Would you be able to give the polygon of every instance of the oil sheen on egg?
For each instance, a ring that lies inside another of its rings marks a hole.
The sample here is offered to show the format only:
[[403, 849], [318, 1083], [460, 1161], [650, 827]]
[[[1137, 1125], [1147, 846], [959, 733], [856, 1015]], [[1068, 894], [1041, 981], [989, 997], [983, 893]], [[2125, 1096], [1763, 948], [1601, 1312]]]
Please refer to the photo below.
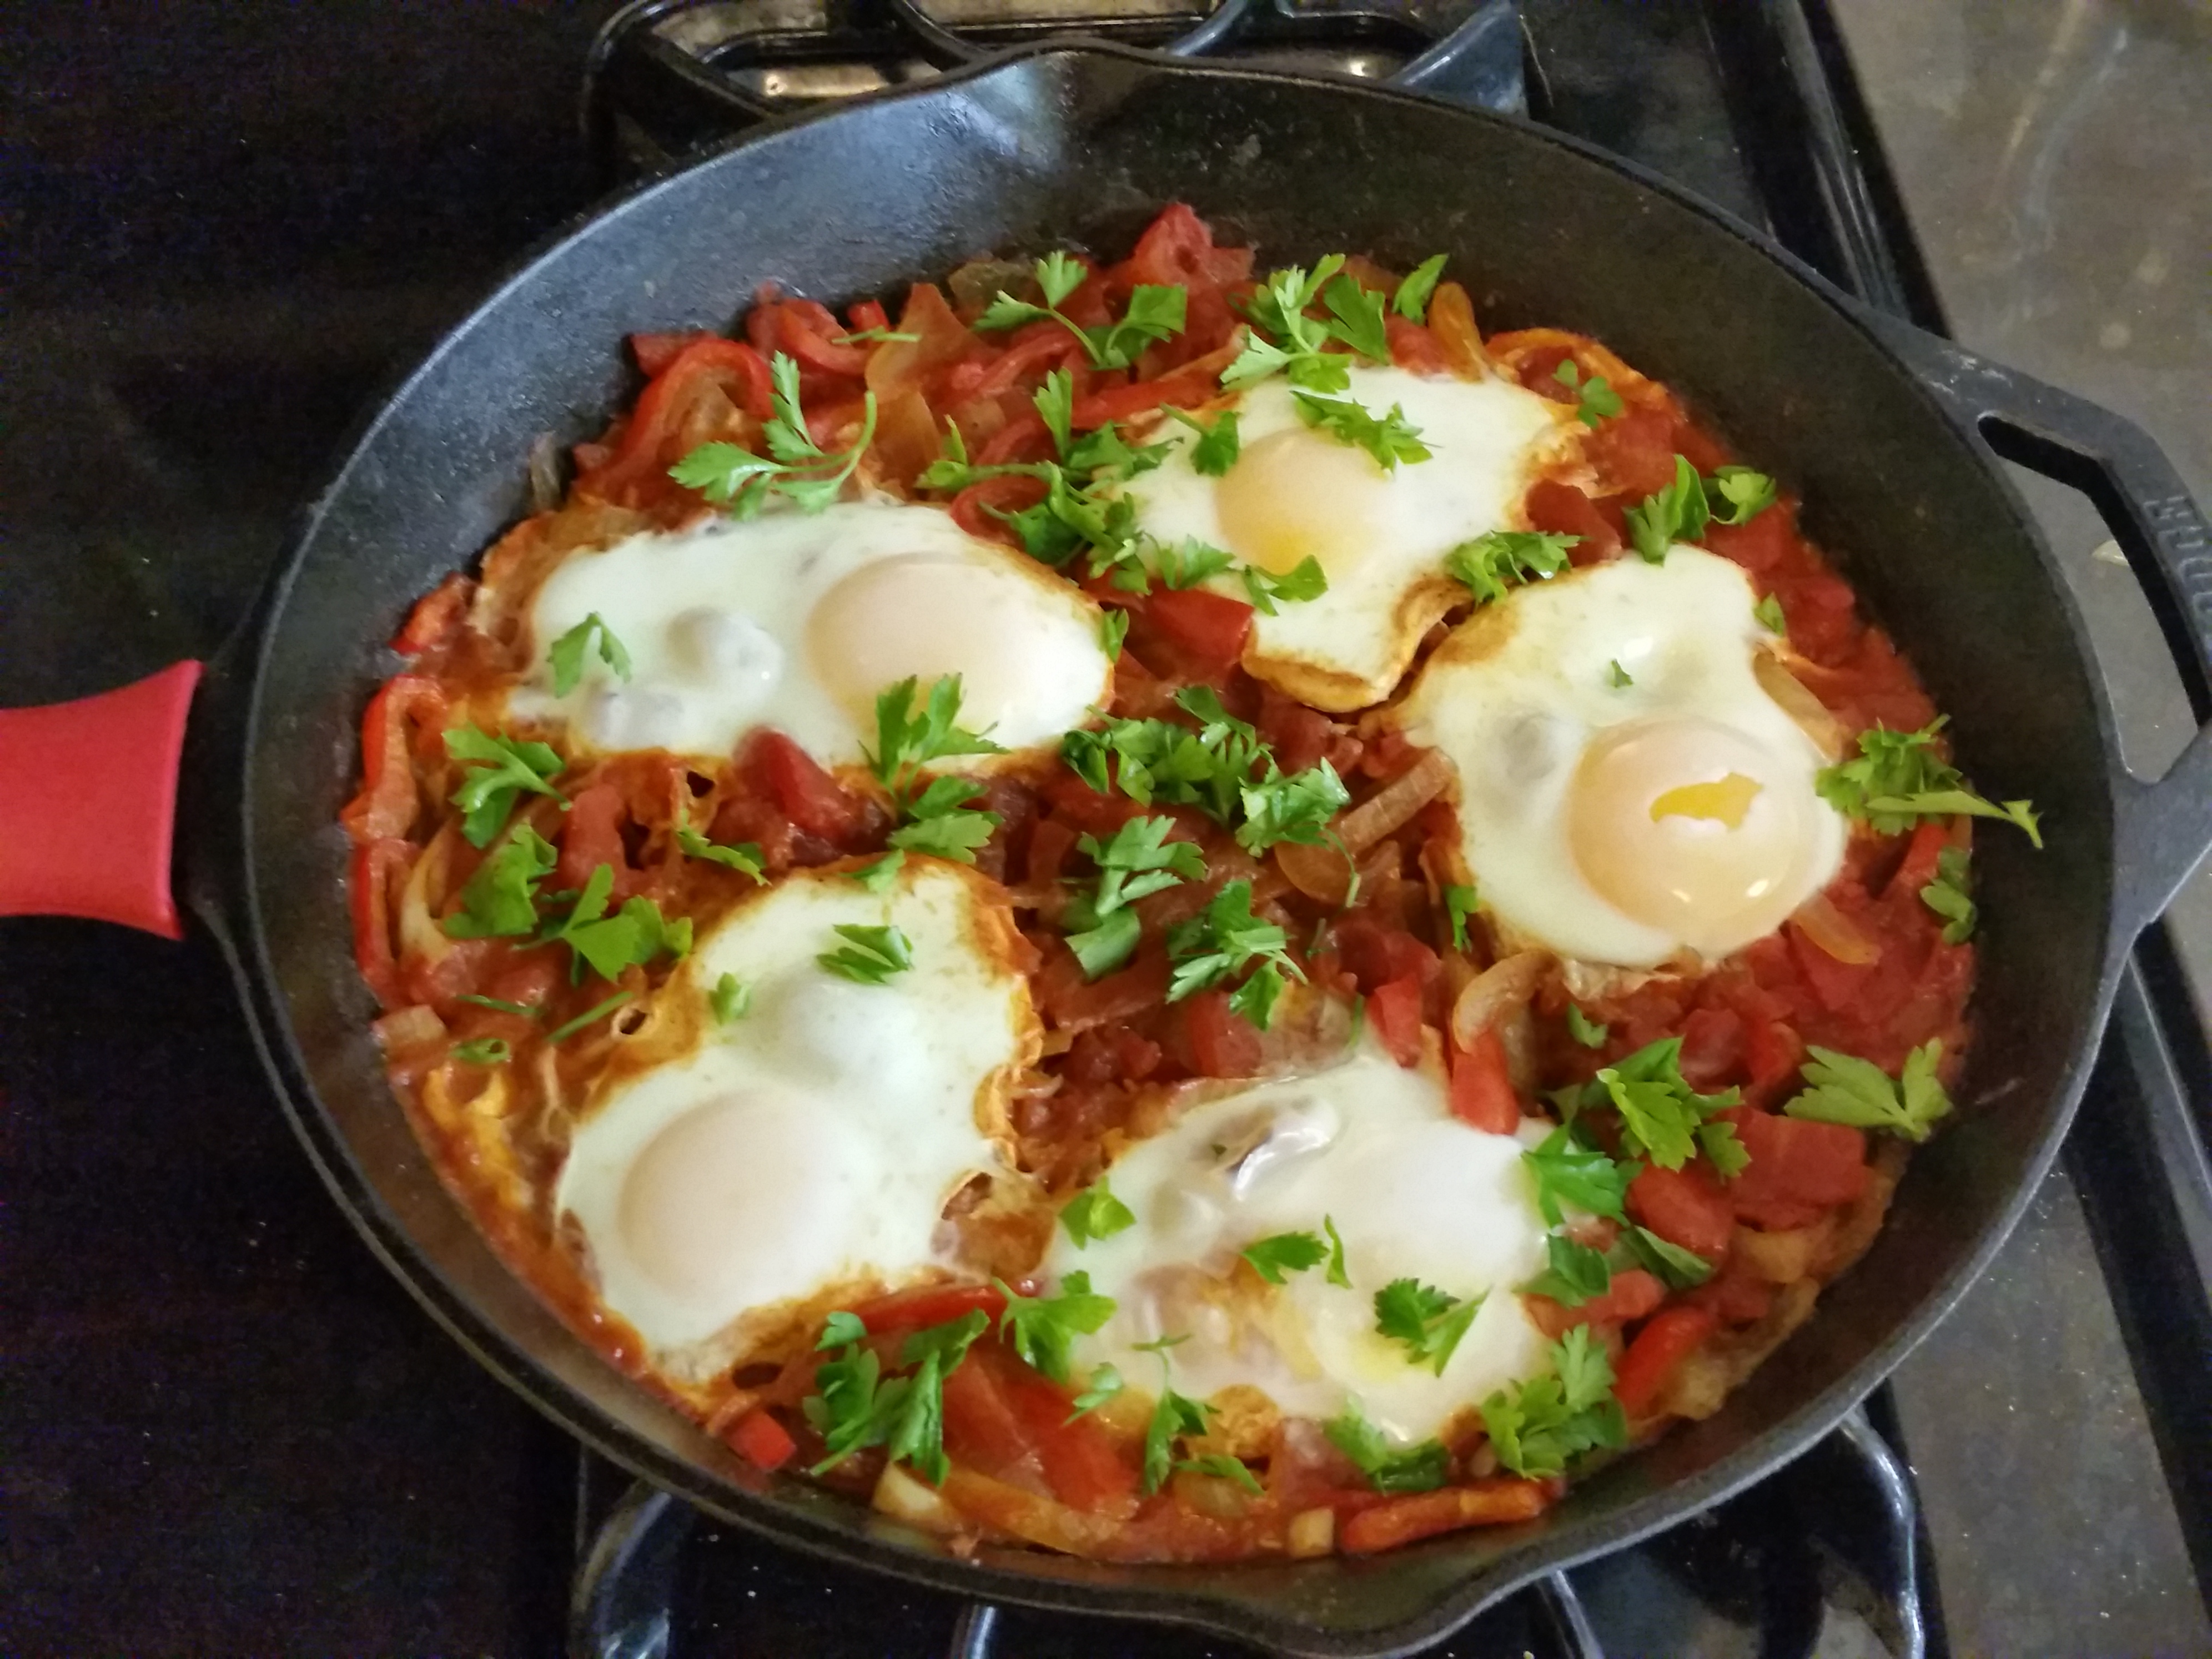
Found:
[[[1010, 1082], [1036, 1055], [1039, 1035], [1024, 977], [1011, 963], [1013, 922], [985, 880], [959, 866], [910, 857], [894, 887], [880, 896], [838, 875], [799, 872], [743, 904], [703, 939], [662, 997], [684, 1000], [703, 1036], [688, 1057], [612, 1079], [578, 1125], [555, 1194], [556, 1211], [580, 1235], [602, 1304], [635, 1328], [667, 1375], [696, 1382], [773, 1328], [779, 1312], [832, 1293], [855, 1298], [953, 1267], [940, 1218], [948, 1200], [974, 1176], [1006, 1169], [999, 1147]], [[898, 927], [910, 942], [915, 966], [878, 984], [856, 982], [823, 969], [817, 957], [844, 945], [832, 929], [846, 925]], [[719, 1025], [704, 1000], [726, 973], [751, 991], [746, 1013]]]
[[[1376, 1423], [1404, 1437], [1429, 1437], [1454, 1413], [1546, 1366], [1547, 1346], [1512, 1290], [1546, 1265], [1545, 1229], [1521, 1155], [1547, 1125], [1532, 1125], [1525, 1139], [1481, 1133], [1450, 1116], [1439, 1080], [1400, 1066], [1371, 1042], [1333, 1069], [1256, 1086], [1193, 1108], [1164, 1133], [1131, 1147], [1108, 1172], [1112, 1191], [1137, 1218], [1127, 1230], [1078, 1249], [1060, 1230], [1045, 1267], [1054, 1281], [1079, 1268], [1119, 1305], [1107, 1325], [1078, 1348], [1082, 1367], [1110, 1361], [1133, 1385], [1158, 1387], [1159, 1360], [1135, 1345], [1183, 1335], [1169, 1352], [1174, 1388], [1200, 1400], [1235, 1383], [1257, 1386], [1289, 1414], [1331, 1417], [1355, 1396]], [[1408, 1275], [1462, 1299], [1486, 1298], [1441, 1375], [1375, 1329], [1374, 1292]], [[1322, 1233], [1327, 1218], [1343, 1241], [1349, 1288], [1329, 1283], [1324, 1264], [1264, 1288], [1237, 1265], [1237, 1252], [1258, 1240], [1290, 1231]]]
[[1654, 966], [1684, 949], [1717, 958], [1766, 935], [1836, 873], [1846, 842], [1845, 823], [1813, 787], [1826, 757], [1757, 682], [1753, 660], [1770, 636], [1753, 615], [1754, 592], [1740, 567], [1706, 550], [1676, 544], [1660, 565], [1623, 557], [1522, 589], [1476, 611], [1435, 650], [1395, 719], [1414, 742], [1440, 748], [1456, 767], [1464, 850], [1486, 906], [1511, 934], [1580, 961], [1636, 968]]
[[[874, 740], [878, 694], [911, 675], [926, 685], [949, 674], [963, 677], [963, 725], [1015, 751], [1054, 741], [1110, 697], [1111, 665], [1099, 639], [1099, 611], [1085, 595], [1030, 559], [969, 537], [939, 508], [891, 503], [840, 503], [816, 515], [774, 510], [748, 522], [714, 517], [679, 532], [646, 533], [568, 557], [544, 582], [530, 608], [533, 669], [508, 702], [514, 717], [559, 724], [600, 750], [664, 748], [686, 754], [725, 757], [751, 728], [777, 727], [825, 765], [860, 764]], [[632, 677], [624, 684], [593, 653], [580, 682], [567, 697], [553, 696], [547, 647], [595, 612], [615, 634], [631, 658]], [[989, 757], [962, 760], [963, 769], [988, 769]]]
[[[1152, 434], [1176, 441], [1175, 453], [1128, 484], [1140, 529], [1165, 544], [1194, 537], [1263, 570], [1281, 574], [1314, 556], [1328, 578], [1325, 595], [1255, 616], [1244, 666], [1295, 697], [1332, 713], [1367, 707], [1389, 696], [1412, 659], [1425, 630], [1467, 594], [1443, 570], [1443, 557], [1460, 542], [1522, 523], [1520, 505], [1544, 462], [1571, 449], [1579, 432], [1571, 409], [1505, 380], [1424, 377], [1395, 368], [1353, 368], [1346, 396], [1380, 416], [1398, 406], [1433, 453], [1386, 471], [1367, 452], [1307, 425], [1286, 382], [1270, 380], [1238, 401], [1240, 456], [1222, 477], [1201, 477], [1190, 465], [1191, 433], [1177, 425]], [[1242, 583], [1224, 580], [1218, 591], [1243, 598]]]

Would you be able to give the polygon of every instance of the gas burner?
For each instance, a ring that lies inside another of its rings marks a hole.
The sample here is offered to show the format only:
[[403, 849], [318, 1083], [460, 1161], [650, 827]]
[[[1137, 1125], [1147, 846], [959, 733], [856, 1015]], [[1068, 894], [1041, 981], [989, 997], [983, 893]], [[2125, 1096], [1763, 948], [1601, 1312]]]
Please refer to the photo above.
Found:
[[758, 122], [933, 76], [1000, 51], [1052, 39], [1083, 36], [1188, 57], [1202, 55], [1240, 66], [1352, 76], [1500, 110], [1524, 110], [1523, 47], [1514, 0], [1220, 0], [1210, 8], [1188, 0], [632, 0], [602, 28], [586, 72], [585, 121], [596, 158], [610, 176], [662, 168], [685, 153]]

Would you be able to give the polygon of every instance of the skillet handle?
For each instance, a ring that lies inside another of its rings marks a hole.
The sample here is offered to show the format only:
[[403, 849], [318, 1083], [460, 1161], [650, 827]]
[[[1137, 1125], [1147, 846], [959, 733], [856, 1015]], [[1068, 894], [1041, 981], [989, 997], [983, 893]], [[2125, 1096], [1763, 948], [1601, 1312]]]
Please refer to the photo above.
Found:
[[171, 854], [186, 718], [204, 665], [189, 659], [124, 688], [68, 702], [0, 711], [0, 915], [58, 915], [112, 921], [172, 939], [183, 937], [171, 883]]
[[2159, 916], [2212, 847], [2212, 532], [2178, 472], [2154, 441], [2137, 426], [2098, 404], [1986, 361], [1917, 328], [1875, 313], [1869, 319], [1978, 447], [2082, 492], [2097, 509], [2129, 561], [2180, 669], [2198, 731], [2164, 777], [2141, 782], [2114, 761], [2115, 908], [2122, 941], [2128, 942]]

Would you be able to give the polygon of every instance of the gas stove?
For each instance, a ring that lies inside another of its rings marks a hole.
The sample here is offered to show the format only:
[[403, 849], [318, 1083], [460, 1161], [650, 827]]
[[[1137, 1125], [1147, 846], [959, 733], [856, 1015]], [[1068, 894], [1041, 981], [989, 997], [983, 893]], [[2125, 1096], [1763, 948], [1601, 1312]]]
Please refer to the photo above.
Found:
[[[1947, 291], [1886, 168], [1839, 20], [1880, 0], [696, 0], [412, 14], [406, 29], [302, 14], [289, 33], [179, 22], [144, 33], [80, 17], [30, 47], [32, 167], [11, 184], [33, 228], [0, 349], [11, 550], [0, 562], [0, 702], [45, 702], [118, 682], [217, 643], [381, 358], [416, 352], [522, 246], [602, 190], [765, 120], [933, 74], [981, 52], [1063, 34], [1397, 85], [1530, 115], [1650, 165], [1773, 234], [1841, 286], [1939, 329]], [[401, 1297], [325, 1203], [269, 1101], [211, 953], [61, 923], [0, 922], [0, 1221], [19, 1310], [4, 1352], [7, 1530], [0, 1650], [363, 1650], [902, 1659], [1254, 1658], [1189, 1632], [981, 1607], [836, 1570], [719, 1526], [570, 1444], [503, 1395]], [[1692, 1523], [1508, 1597], [1428, 1656], [2203, 1651], [2212, 1503], [2212, 1188], [2204, 1180], [2205, 1038], [2172, 948], [2154, 933], [2129, 977], [2069, 1156], [2000, 1261], [1937, 1335], [1838, 1433], [1795, 1464]], [[230, 72], [222, 131], [196, 115], [216, 72]]]

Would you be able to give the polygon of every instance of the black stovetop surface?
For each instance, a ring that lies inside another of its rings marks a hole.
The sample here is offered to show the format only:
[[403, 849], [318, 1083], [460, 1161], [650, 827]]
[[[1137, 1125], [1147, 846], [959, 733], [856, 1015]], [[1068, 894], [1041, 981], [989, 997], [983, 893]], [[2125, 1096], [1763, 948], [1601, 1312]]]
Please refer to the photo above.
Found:
[[[328, 1202], [269, 1094], [216, 951], [82, 923], [0, 921], [0, 1245], [8, 1305], [0, 1365], [0, 1652], [550, 1653], [561, 1650], [581, 1533], [605, 1514], [609, 1476], [482, 1371], [409, 1302]], [[588, 204], [601, 182], [574, 116], [585, 53], [608, 4], [486, 8], [53, 9], [3, 39], [9, 162], [0, 175], [9, 246], [0, 352], [0, 705], [79, 696], [216, 648], [280, 548], [288, 519], [362, 403], [526, 246]], [[1982, 1604], [2033, 1578], [2071, 1580], [2112, 1605], [2111, 1650], [2186, 1650], [2203, 1628], [2155, 1470], [2113, 1491], [2113, 1465], [2020, 1462], [2017, 1447], [1974, 1440], [1970, 1421], [2056, 1408], [2024, 1377], [2015, 1395], [1962, 1397], [1957, 1440], [1998, 1461], [1946, 1456], [1929, 1510], [1948, 1518], [2018, 1509], [2026, 1483], [2046, 1482], [2053, 1514], [2075, 1516], [2094, 1484], [2095, 1540], [2043, 1534], [2043, 1556], [1963, 1550]], [[1575, 0], [1529, 0], [1547, 30], [1538, 89], [1561, 121], [1642, 155], [1732, 207], [1789, 232], [1805, 204], [1746, 164], [1737, 135], [1680, 118], [1732, 73], [1689, 0], [1630, 8], [1650, 59], [1640, 83], [1607, 78], [1577, 47], [1607, 24]], [[758, 1656], [842, 1652], [812, 1607], [900, 1606], [895, 1589], [823, 1584], [704, 1534], [702, 1552], [681, 1595], [706, 1650]], [[1954, 1322], [2060, 1287], [2084, 1390], [2135, 1397], [2072, 1188], [2055, 1182], [2030, 1230]], [[1014, 1626], [1001, 1652], [1098, 1652], [1066, 1632]], [[2125, 1055], [2107, 1060], [2091, 1104], [2133, 1099]], [[744, 1613], [772, 1581], [781, 1622], [744, 1635]], [[1909, 1450], [1923, 1401], [1948, 1382], [1899, 1386]], [[1653, 1628], [1631, 1638], [1641, 1651], [1686, 1650], [1692, 1638]], [[1686, 1531], [1654, 1561], [1694, 1558], [1703, 1534]], [[1624, 1605], [1656, 1605], [1628, 1559]], [[1116, 1630], [1112, 1652], [1170, 1651]], [[2032, 1609], [2012, 1646], [2036, 1645]]]

